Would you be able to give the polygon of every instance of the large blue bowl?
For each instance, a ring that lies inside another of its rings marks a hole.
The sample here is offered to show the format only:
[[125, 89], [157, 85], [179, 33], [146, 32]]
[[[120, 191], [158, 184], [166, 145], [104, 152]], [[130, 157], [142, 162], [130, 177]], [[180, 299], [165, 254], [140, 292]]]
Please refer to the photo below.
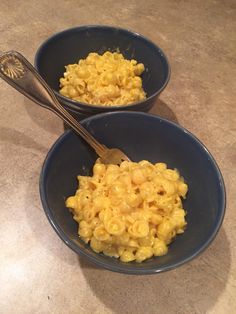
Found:
[[40, 182], [40, 193], [44, 210], [52, 226], [63, 241], [73, 250], [98, 265], [113, 271], [131, 274], [152, 274], [172, 269], [191, 260], [207, 248], [215, 237], [222, 223], [225, 209], [225, 191], [223, 179], [219, 169], [212, 156], [206, 148], [196, 137], [180, 126], [158, 117], [144, 113], [132, 112], [116, 112], [97, 115], [84, 120], [82, 124], [100, 141], [108, 146], [121, 148], [133, 161], [148, 160], [152, 162], [166, 162], [170, 168], [177, 168], [185, 179], [189, 187], [189, 191], [183, 207], [187, 210], [187, 229], [183, 235], [179, 235], [170, 246], [168, 254], [164, 256], [152, 258], [141, 263], [124, 263], [116, 259], [93, 252], [88, 245], [81, 241], [77, 233], [78, 227], [71, 214], [65, 206], [65, 199], [69, 196], [74, 194], [77, 187], [76, 175], [88, 175], [97, 157], [93, 150], [79, 137], [72, 131], [65, 132], [56, 142], [50, 150], [43, 165]]
[[[37, 51], [35, 59], [35, 66], [40, 74], [55, 92], [59, 100], [75, 117], [79, 119], [103, 112], [120, 110], [147, 111], [151, 109], [159, 95], [167, 85], [170, 75], [170, 67], [163, 51], [151, 41], [137, 33], [128, 30], [115, 27], [94, 25], [90, 26], [82, 26], [66, 30], [58, 33], [52, 36], [44, 42], [41, 45]], [[117, 49], [128, 59], [135, 59], [145, 65], [145, 71], [142, 75], [143, 83], [143, 87], [147, 94], [147, 99], [130, 105], [105, 107], [101, 106], [93, 106], [80, 102], [74, 101], [59, 94], [59, 78], [62, 77], [65, 70], [65, 65], [73, 63], [77, 63], [79, 59], [84, 58], [91, 52], [102, 53], [106, 51], [117, 51]]]

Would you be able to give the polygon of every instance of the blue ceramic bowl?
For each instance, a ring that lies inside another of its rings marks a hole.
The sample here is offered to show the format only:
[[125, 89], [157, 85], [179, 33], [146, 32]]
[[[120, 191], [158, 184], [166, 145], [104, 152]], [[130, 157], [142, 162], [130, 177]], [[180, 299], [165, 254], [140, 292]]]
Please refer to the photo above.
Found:
[[161, 257], [155, 257], [145, 261], [140, 264], [135, 262], [124, 263], [114, 258], [93, 252], [88, 245], [81, 241], [77, 233], [78, 225], [73, 219], [71, 214], [65, 206], [65, 199], [76, 192], [77, 184], [76, 175], [89, 175], [97, 157], [93, 150], [79, 137], [71, 130], [64, 133], [56, 142], [50, 150], [43, 165], [40, 182], [40, 191], [43, 207], [50, 223], [63, 241], [75, 252], [87, 258], [94, 263], [109, 270], [130, 274], [151, 274], [173, 269], [191, 260], [201, 253], [214, 239], [222, 223], [225, 209], [225, 191], [223, 179], [217, 164], [207, 149], [196, 137], [180, 126], [156, 116], [138, 112], [116, 112], [97, 115], [82, 121], [83, 126], [87, 128], [97, 139], [108, 146], [121, 148], [133, 161], [148, 160], [152, 162], [165, 162], [171, 168], [177, 168], [185, 179], [189, 187], [188, 197], [184, 201], [184, 207], [187, 211], [187, 228], [184, 234], [177, 236], [176, 240], [170, 245], [168, 254]]
[[[166, 86], [169, 80], [170, 74], [170, 68], [166, 57], [162, 50], [149, 40], [142, 36], [131, 31], [115, 27], [103, 26], [82, 26], [63, 31], [54, 35], [45, 41], [39, 48], [36, 54], [35, 61], [35, 66], [40, 74], [55, 92], [59, 100], [75, 117], [79, 119], [103, 112], [120, 110], [145, 111], [150, 110], [158, 96]], [[130, 105], [106, 107], [100, 106], [93, 106], [80, 102], [74, 101], [59, 94], [59, 78], [63, 77], [66, 64], [77, 63], [79, 59], [87, 57], [88, 53], [93, 52], [102, 53], [108, 50], [117, 52], [117, 48], [127, 59], [135, 59], [145, 65], [145, 71], [142, 75], [143, 87], [147, 94], [147, 99]]]

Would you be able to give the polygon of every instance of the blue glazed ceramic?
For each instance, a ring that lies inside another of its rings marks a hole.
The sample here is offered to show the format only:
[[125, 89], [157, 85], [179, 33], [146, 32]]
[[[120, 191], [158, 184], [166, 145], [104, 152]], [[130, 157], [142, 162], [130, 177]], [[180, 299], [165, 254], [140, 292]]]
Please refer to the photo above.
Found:
[[77, 187], [76, 175], [89, 175], [97, 157], [93, 150], [79, 137], [71, 130], [64, 133], [56, 142], [50, 150], [46, 158], [42, 169], [40, 181], [40, 193], [44, 210], [52, 226], [63, 241], [73, 250], [97, 265], [113, 271], [131, 274], [152, 274], [173, 269], [191, 260], [200, 254], [214, 239], [222, 223], [225, 210], [225, 189], [223, 179], [219, 169], [212, 156], [204, 145], [193, 135], [179, 125], [149, 114], [138, 112], [116, 112], [101, 114], [85, 119], [82, 123], [97, 139], [108, 146], [121, 148], [133, 161], [148, 160], [152, 162], [166, 162], [169, 168], [177, 168], [185, 179], [189, 187], [189, 191], [183, 207], [187, 210], [187, 227], [184, 234], [177, 236], [176, 240], [170, 245], [168, 255], [152, 258], [141, 263], [124, 263], [116, 259], [93, 252], [88, 245], [81, 241], [77, 233], [78, 225], [73, 219], [71, 214], [65, 206], [65, 199], [69, 196], [74, 194]]
[[[163, 51], [156, 45], [144, 37], [134, 32], [116, 27], [102, 26], [82, 26], [63, 31], [54, 35], [45, 41], [39, 48], [36, 54], [35, 61], [35, 66], [40, 74], [55, 92], [59, 100], [76, 118], [80, 119], [95, 114], [103, 112], [120, 110], [145, 111], [150, 110], [158, 96], [166, 86], [169, 80], [170, 74], [170, 67]], [[114, 106], [110, 107], [94, 106], [79, 102], [74, 101], [59, 94], [59, 78], [63, 76], [66, 64], [77, 63], [79, 59], [87, 57], [88, 53], [93, 52], [102, 53], [108, 50], [117, 52], [117, 48], [127, 59], [135, 59], [141, 62], [145, 65], [145, 71], [142, 75], [143, 83], [143, 87], [147, 94], [146, 100], [125, 106]]]

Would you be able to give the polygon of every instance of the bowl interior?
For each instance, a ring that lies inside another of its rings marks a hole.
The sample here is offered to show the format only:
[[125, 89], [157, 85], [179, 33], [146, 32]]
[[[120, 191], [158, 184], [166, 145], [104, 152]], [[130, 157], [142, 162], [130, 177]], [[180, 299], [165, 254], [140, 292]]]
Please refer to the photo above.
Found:
[[153, 258], [140, 264], [134, 262], [130, 263], [123, 263], [116, 259], [95, 253], [79, 239], [77, 232], [78, 226], [65, 206], [65, 200], [68, 196], [73, 195], [77, 187], [76, 175], [89, 175], [96, 158], [95, 154], [82, 139], [75, 135], [71, 130], [62, 135], [49, 152], [42, 169], [40, 187], [41, 197], [44, 209], [51, 223], [61, 238], [76, 252], [86, 256], [97, 264], [111, 270], [133, 274], [145, 274], [158, 272], [171, 269], [191, 259], [205, 249], [215, 236], [223, 220], [225, 203], [225, 195], [223, 179], [217, 166], [213, 159], [206, 149], [196, 138], [180, 127], [172, 123], [154, 116], [142, 113], [126, 112], [116, 112], [97, 115], [83, 121], [84, 126], [95, 135], [97, 139], [104, 143], [109, 147], [118, 147], [124, 150], [133, 161], [137, 161], [145, 159], [154, 162], [166, 162], [169, 168], [177, 168], [185, 179], [189, 187], [189, 191], [183, 203], [187, 213], [187, 228], [184, 234], [178, 236], [174, 242], [170, 245], [168, 254], [162, 257]]
[[150, 41], [139, 35], [126, 30], [113, 27], [101, 26], [85, 26], [67, 30], [59, 33], [48, 39], [39, 49], [36, 55], [35, 65], [39, 72], [46, 81], [55, 91], [59, 91], [59, 78], [63, 76], [66, 64], [77, 63], [79, 59], [87, 57], [88, 53], [93, 52], [102, 53], [108, 50], [113, 52], [119, 51], [128, 59], [134, 59], [145, 64], [145, 71], [142, 76], [144, 89], [148, 97], [161, 90], [168, 81], [169, 73], [169, 67], [166, 57], [160, 49]]

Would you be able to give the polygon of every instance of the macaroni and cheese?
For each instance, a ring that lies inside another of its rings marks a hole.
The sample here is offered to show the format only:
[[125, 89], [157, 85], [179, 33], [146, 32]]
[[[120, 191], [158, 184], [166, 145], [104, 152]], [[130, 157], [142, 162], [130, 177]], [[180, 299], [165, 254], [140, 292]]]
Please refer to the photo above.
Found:
[[93, 174], [91, 177], [83, 176], [78, 176], [79, 183], [79, 187], [75, 195], [67, 198], [66, 202], [66, 206], [71, 209], [74, 218], [79, 224], [78, 234], [84, 242], [89, 243], [92, 249], [98, 253], [102, 252], [106, 255], [118, 258], [124, 262], [128, 262], [132, 261], [141, 262], [153, 256], [160, 256], [165, 255], [168, 251], [168, 245], [174, 239], [177, 234], [183, 233], [186, 225], [185, 214], [182, 204], [182, 198], [185, 198], [188, 188], [184, 180], [179, 174], [177, 170], [167, 169], [166, 163], [159, 163], [153, 164], [144, 160], [137, 163], [124, 161], [119, 166], [102, 164], [98, 158], [93, 168]]
[[60, 78], [60, 93], [64, 96], [68, 97], [74, 100], [94, 105], [112, 106], [113, 105], [125, 105], [145, 99], [146, 95], [142, 87], [142, 80], [140, 76], [144, 70], [144, 65], [134, 60], [126, 60], [121, 53], [114, 52], [114, 54], [108, 51], [101, 55], [94, 53], [89, 53], [86, 59], [82, 59], [76, 64], [71, 64], [66, 66], [66, 71], [63, 78]]

